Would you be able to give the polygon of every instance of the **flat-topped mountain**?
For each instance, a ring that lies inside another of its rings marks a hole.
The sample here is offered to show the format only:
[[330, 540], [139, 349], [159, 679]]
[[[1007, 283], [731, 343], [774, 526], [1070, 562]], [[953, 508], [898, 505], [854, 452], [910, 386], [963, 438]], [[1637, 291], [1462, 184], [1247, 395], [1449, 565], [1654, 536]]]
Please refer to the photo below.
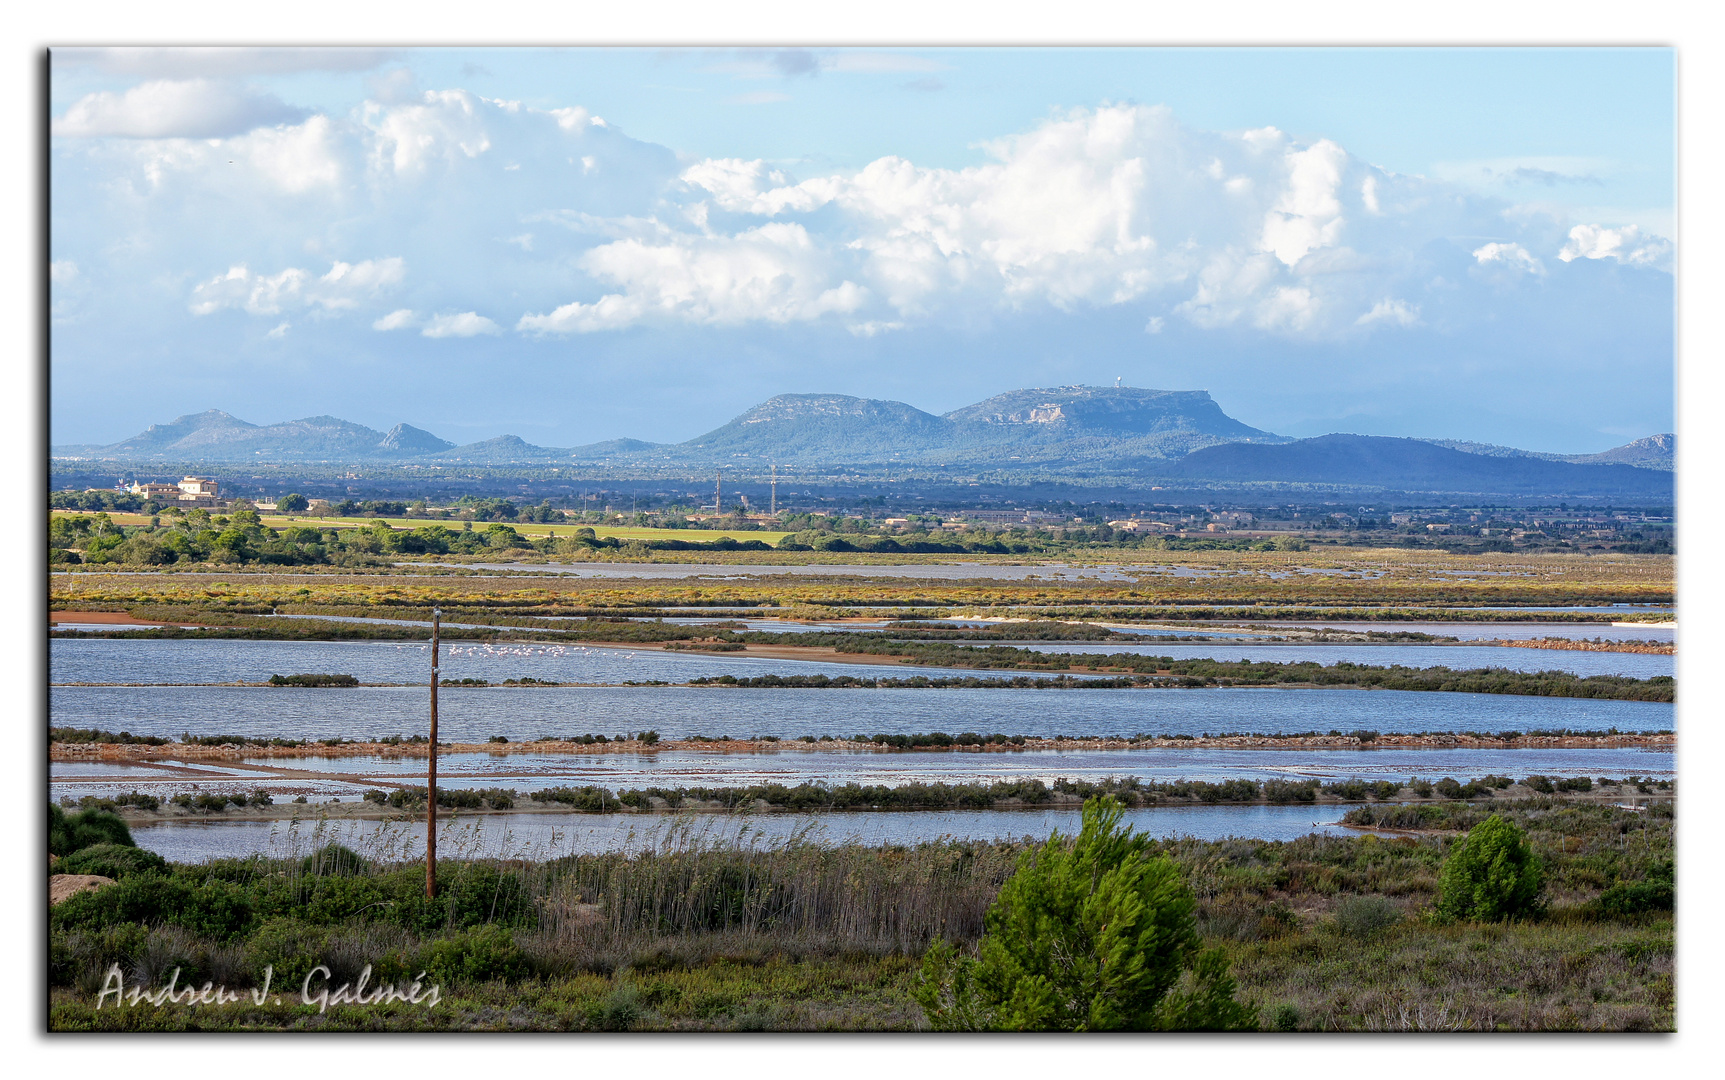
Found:
[[1280, 436], [1248, 426], [1226, 415], [1206, 391], [1170, 391], [1138, 388], [1069, 386], [1051, 389], [1014, 390], [945, 414], [945, 419], [962, 424], [1034, 427], [1046, 431], [1128, 438], [1186, 432], [1227, 439], [1280, 441]]

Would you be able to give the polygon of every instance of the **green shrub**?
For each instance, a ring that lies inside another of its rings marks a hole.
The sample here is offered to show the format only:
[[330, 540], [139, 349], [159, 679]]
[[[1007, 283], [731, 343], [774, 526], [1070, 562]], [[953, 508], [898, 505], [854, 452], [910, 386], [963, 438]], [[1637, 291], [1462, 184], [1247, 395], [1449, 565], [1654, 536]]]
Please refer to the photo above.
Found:
[[128, 877], [111, 886], [79, 894], [51, 909], [50, 928], [54, 930], [96, 930], [122, 922], [175, 925], [200, 935], [225, 941], [244, 931], [253, 922], [254, 908], [248, 889], [234, 883], [218, 880], [193, 883], [175, 876], [145, 874]]
[[1026, 852], [985, 916], [985, 933], [975, 958], [960, 955], [941, 939], [926, 954], [916, 996], [936, 1030], [1116, 1030], [1255, 1029], [1255, 1011], [1233, 1000], [1234, 981], [1220, 952], [1201, 952], [1191, 893], [1172, 859], [1152, 853], [1149, 836], [1121, 827], [1122, 804], [1110, 797], [1087, 799], [1076, 841], [1054, 833], [1045, 845]]
[[1437, 911], [1441, 918], [1496, 921], [1530, 914], [1538, 910], [1544, 874], [1542, 866], [1521, 829], [1495, 813], [1472, 829], [1449, 856], [1440, 874]]
[[59, 806], [49, 803], [49, 852], [57, 856], [67, 856], [78, 850], [103, 844], [135, 846], [126, 823], [115, 813], [94, 807], [67, 815]]
[[1556, 789], [1551, 779], [1543, 775], [1536, 774], [1525, 778], [1522, 782], [1525, 786], [1536, 792], [1543, 794], [1553, 794]]
[[[634, 986], [625, 985], [616, 988], [589, 1008], [586, 1018], [592, 1027], [605, 1031], [626, 1031], [633, 1027], [646, 1011], [639, 991]], [[765, 1030], [765, 1028], [745, 1027], [738, 1030]]]
[[167, 861], [155, 853], [137, 847], [111, 843], [105, 843], [83, 848], [64, 858], [53, 867], [55, 873], [99, 875], [120, 880], [128, 875], [149, 871], [166, 872]]
[[527, 974], [530, 966], [528, 958], [507, 929], [491, 924], [431, 942], [421, 950], [418, 964], [434, 978], [454, 982], [478, 982], [496, 979], [515, 979]]
[[1651, 911], [1672, 911], [1675, 905], [1674, 865], [1670, 860], [1653, 864], [1642, 881], [1620, 882], [1605, 890], [1598, 899], [1597, 904], [1602, 913], [1615, 916], [1635, 914]]

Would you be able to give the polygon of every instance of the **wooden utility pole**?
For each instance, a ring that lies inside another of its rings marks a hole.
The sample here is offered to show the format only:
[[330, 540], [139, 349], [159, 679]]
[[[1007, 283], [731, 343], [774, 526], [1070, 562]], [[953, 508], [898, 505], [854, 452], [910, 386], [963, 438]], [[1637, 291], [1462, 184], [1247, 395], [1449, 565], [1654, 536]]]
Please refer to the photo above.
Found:
[[722, 468], [716, 473], [715, 494], [715, 514], [722, 514], [722, 499], [721, 495], [722, 485]]
[[770, 515], [776, 517], [776, 462], [772, 467], [771, 494]]
[[436, 866], [437, 791], [436, 782], [438, 731], [439, 648], [440, 608], [434, 607], [431, 643], [430, 716], [427, 797], [426, 870], [426, 895], [429, 900], [435, 898], [437, 891]]

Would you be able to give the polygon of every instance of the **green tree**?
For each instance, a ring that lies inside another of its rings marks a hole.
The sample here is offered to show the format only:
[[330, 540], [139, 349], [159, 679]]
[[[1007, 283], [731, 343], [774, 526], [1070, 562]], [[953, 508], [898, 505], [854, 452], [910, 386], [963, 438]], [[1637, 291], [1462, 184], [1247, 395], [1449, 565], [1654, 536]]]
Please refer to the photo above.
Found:
[[1497, 921], [1530, 914], [1538, 910], [1544, 875], [1543, 866], [1520, 828], [1495, 813], [1473, 828], [1446, 860], [1439, 881], [1438, 916], [1447, 919]]
[[985, 934], [974, 957], [962, 955], [943, 940], [926, 953], [916, 997], [936, 1030], [1250, 1030], [1256, 1028], [1256, 1009], [1234, 1000], [1235, 983], [1220, 951], [1203, 951], [1196, 929], [1193, 898], [1174, 861], [1151, 850], [1149, 837], [1121, 826], [1123, 807], [1109, 796], [1085, 802], [1080, 833], [1074, 841], [1055, 833], [1045, 845], [1026, 853], [985, 916]]

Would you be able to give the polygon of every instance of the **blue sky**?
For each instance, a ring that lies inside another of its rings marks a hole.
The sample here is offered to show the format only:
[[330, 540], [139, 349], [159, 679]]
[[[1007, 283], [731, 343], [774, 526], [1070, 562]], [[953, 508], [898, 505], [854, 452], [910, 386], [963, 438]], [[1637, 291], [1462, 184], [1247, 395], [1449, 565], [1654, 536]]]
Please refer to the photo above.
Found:
[[50, 69], [52, 440], [110, 442], [183, 413], [217, 407], [258, 423], [326, 412], [382, 428], [404, 420], [462, 443], [508, 432], [547, 446], [629, 436], [672, 442], [697, 435], [776, 392], [836, 392], [893, 398], [939, 413], [1010, 388], [1082, 382], [1209, 390], [1232, 416], [1292, 436], [1333, 431], [1468, 438], [1557, 451], [1594, 451], [1673, 426], [1674, 55], [1664, 49], [798, 49], [56, 51]]

